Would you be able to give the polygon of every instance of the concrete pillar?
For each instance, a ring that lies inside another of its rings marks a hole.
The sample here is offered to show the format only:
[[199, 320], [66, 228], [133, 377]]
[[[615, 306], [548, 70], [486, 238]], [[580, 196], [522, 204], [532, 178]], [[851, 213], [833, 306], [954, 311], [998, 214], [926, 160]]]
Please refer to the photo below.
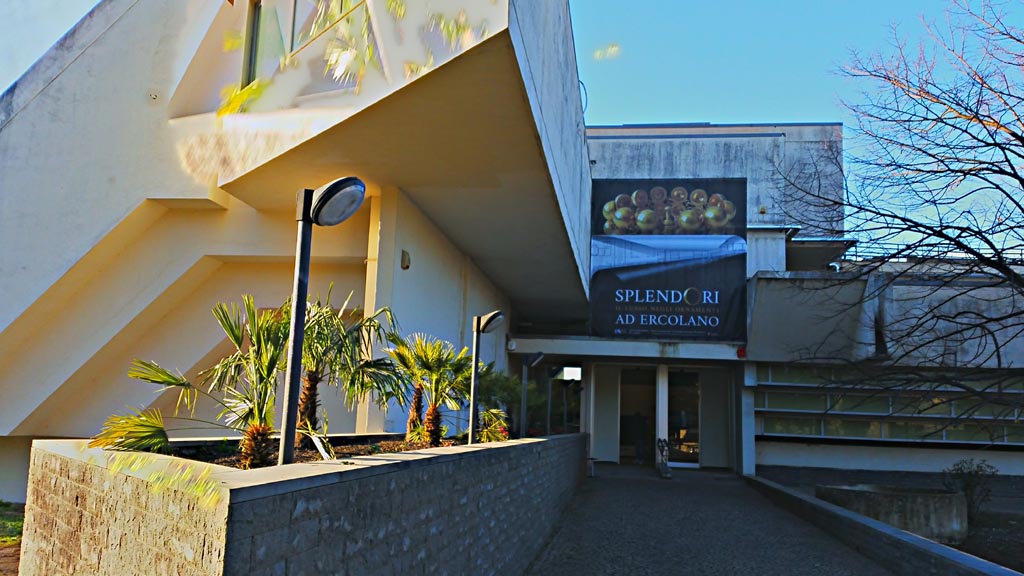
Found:
[[[368, 199], [370, 207], [370, 219], [366, 266], [365, 292], [363, 306], [365, 313], [370, 314], [382, 307], [391, 306], [393, 293], [398, 211], [398, 188], [387, 187]], [[367, 399], [356, 406], [356, 433], [376, 433], [386, 431], [398, 432], [404, 431], [405, 413], [396, 404], [392, 404], [387, 414], [371, 401]], [[375, 357], [381, 355], [386, 345], [375, 345], [371, 352]]]
[[592, 392], [592, 370], [590, 364], [586, 363], [582, 365], [581, 372], [580, 412], [580, 433], [590, 433], [590, 423], [589, 419], [590, 415], [590, 395]]
[[660, 458], [657, 451], [657, 440], [660, 438], [668, 439], [668, 365], [658, 365], [656, 373], [656, 436], [654, 441], [656, 460]]
[[754, 475], [756, 471], [756, 457], [755, 440], [754, 393], [757, 381], [756, 364], [748, 361], [744, 366], [744, 377], [739, 390], [739, 416], [738, 420], [741, 470], [743, 475]]
[[585, 415], [586, 431], [588, 435], [588, 457], [594, 454], [595, 397], [597, 384], [597, 374], [596, 365], [592, 364], [588, 364], [584, 368], [583, 376], [585, 384], [583, 394], [586, 399], [581, 410]]

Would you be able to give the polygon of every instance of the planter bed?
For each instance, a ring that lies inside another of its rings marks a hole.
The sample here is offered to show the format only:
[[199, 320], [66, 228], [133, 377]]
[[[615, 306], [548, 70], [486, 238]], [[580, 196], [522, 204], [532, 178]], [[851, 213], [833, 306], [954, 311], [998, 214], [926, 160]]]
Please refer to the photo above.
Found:
[[33, 443], [21, 560], [21, 575], [65, 573], [96, 574], [263, 574], [486, 573], [521, 574], [545, 542], [585, 471], [585, 435], [574, 435], [432, 449], [242, 470], [163, 455], [113, 452], [87, 448], [85, 441], [37, 441]]
[[[196, 441], [191, 440], [184, 443], [172, 442], [171, 456], [240, 469], [241, 458], [238, 452], [238, 440], [226, 439], [222, 440]], [[409, 443], [399, 439], [391, 439], [393, 436], [376, 442], [368, 443], [358, 443], [366, 439], [357, 437], [330, 438], [337, 459], [421, 450], [430, 448], [429, 443]], [[324, 459], [316, 449], [295, 449], [294, 454], [294, 463], [324, 462]], [[453, 440], [447, 439], [442, 442], [442, 448], [458, 444]]]

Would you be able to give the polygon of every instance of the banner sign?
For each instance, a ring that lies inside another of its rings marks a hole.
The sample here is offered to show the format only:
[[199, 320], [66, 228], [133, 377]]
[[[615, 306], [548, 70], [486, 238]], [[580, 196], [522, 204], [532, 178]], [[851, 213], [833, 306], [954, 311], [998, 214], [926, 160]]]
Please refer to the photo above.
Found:
[[718, 341], [744, 341], [746, 337], [746, 222], [747, 204], [745, 179], [661, 179], [657, 180], [597, 180], [593, 182], [591, 274], [591, 332], [602, 337]]

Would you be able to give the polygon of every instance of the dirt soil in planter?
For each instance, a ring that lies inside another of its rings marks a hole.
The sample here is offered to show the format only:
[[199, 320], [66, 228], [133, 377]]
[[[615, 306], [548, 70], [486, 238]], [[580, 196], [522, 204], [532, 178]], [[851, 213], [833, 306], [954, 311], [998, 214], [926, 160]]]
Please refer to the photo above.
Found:
[[[224, 442], [212, 445], [176, 448], [173, 455], [183, 458], [211, 463], [229, 467], [240, 468], [240, 456], [237, 452], [238, 442]], [[340, 444], [334, 446], [335, 457], [340, 460], [348, 457], [400, 452], [430, 448], [429, 443], [412, 443], [399, 440], [389, 440], [371, 444]], [[295, 449], [294, 458], [295, 463], [323, 461], [322, 455], [316, 450]], [[456, 443], [452, 440], [442, 440], [442, 446], [450, 446]]]
[[983, 510], [977, 519], [969, 523], [969, 534], [967, 540], [957, 548], [968, 553], [1017, 571], [1024, 571], [1024, 514], [1010, 513], [987, 510]]
[[20, 557], [20, 543], [9, 545], [0, 545], [0, 576], [17, 576]]

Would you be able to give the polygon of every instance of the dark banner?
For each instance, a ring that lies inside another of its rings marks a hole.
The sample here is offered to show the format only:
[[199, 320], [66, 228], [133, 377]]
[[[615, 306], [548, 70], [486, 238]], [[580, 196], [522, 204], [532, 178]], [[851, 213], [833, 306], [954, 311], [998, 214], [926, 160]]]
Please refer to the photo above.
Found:
[[593, 334], [606, 337], [720, 341], [744, 341], [746, 337], [746, 224], [747, 202], [746, 179], [668, 179], [664, 180], [594, 180], [593, 187], [591, 274], [591, 321]]

